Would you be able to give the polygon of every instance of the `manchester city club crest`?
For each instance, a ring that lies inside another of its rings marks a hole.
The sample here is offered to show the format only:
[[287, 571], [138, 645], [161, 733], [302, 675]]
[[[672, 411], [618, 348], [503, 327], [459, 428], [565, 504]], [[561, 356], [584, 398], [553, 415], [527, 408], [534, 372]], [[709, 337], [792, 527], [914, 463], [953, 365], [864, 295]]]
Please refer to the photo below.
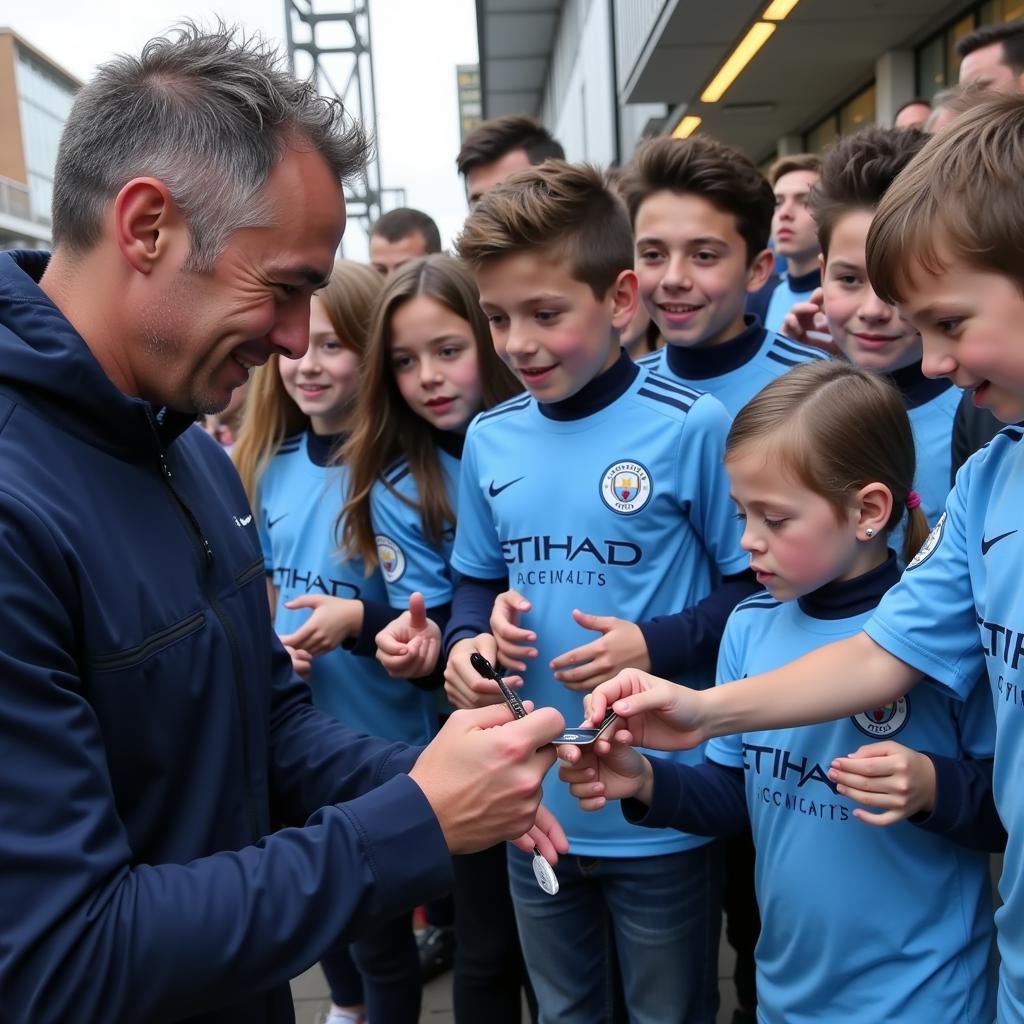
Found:
[[894, 736], [903, 730], [909, 720], [910, 714], [909, 698], [901, 697], [895, 702], [852, 716], [851, 720], [859, 730], [874, 739], [886, 739]]
[[600, 488], [602, 500], [612, 511], [624, 515], [632, 515], [642, 510], [650, 500], [652, 489], [650, 474], [642, 464], [631, 460], [623, 460], [614, 463], [605, 470], [602, 476]]
[[406, 558], [399, 545], [388, 536], [382, 534], [375, 537], [379, 563], [383, 577], [389, 583], [393, 583], [400, 579], [406, 570]]
[[908, 570], [914, 569], [926, 561], [938, 546], [941, 539], [946, 519], [946, 512], [943, 513], [916, 554], [907, 566]]

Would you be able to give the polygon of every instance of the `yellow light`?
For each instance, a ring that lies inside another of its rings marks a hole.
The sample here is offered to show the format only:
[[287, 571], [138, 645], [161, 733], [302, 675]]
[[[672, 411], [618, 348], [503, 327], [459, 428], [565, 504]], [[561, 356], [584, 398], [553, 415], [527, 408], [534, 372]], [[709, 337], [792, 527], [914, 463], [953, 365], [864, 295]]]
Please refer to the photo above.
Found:
[[702, 122], [702, 118], [695, 115], [685, 115], [679, 122], [672, 131], [671, 135], [673, 138], [682, 139], [688, 138], [699, 126]]
[[772, 0], [762, 16], [764, 20], [771, 21], [783, 21], [797, 4], [800, 0]]
[[765, 22], [756, 22], [725, 62], [701, 95], [701, 101], [709, 103], [717, 102], [776, 29], [776, 25]]

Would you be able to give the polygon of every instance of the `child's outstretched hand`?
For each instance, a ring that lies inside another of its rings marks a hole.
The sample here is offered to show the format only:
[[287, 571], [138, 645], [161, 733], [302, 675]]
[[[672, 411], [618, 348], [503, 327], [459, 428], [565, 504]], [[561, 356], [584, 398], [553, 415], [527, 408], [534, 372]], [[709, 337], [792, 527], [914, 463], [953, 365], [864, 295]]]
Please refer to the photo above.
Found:
[[611, 616], [600, 616], [573, 610], [573, 619], [578, 625], [601, 634], [597, 639], [557, 656], [550, 664], [556, 678], [571, 690], [588, 691], [608, 680], [627, 667], [646, 671], [650, 666], [650, 659], [643, 633], [635, 623]]
[[933, 761], [926, 755], [889, 740], [863, 746], [848, 756], [834, 759], [828, 777], [837, 784], [837, 791], [842, 795], [873, 808], [879, 808], [881, 812], [856, 809], [852, 812], [860, 821], [878, 826], [887, 826], [921, 812], [931, 812], [935, 803], [936, 777]]
[[312, 668], [312, 656], [307, 652], [288, 645], [284, 645], [287, 652], [291, 658], [294, 672], [304, 680], [308, 681]]
[[582, 811], [594, 811], [602, 809], [609, 800], [620, 800], [635, 797], [646, 803], [650, 804], [653, 779], [651, 767], [647, 759], [629, 745], [615, 741], [609, 742], [602, 738], [588, 747], [562, 745], [557, 749], [562, 762], [559, 768], [559, 779], [569, 784], [570, 793], [578, 800]]
[[363, 604], [359, 600], [335, 597], [319, 594], [307, 594], [285, 602], [285, 607], [291, 609], [312, 608], [313, 612], [305, 622], [291, 634], [280, 636], [283, 644], [304, 650], [313, 656], [318, 656], [336, 648], [345, 640], [357, 634], [362, 627], [363, 615]]
[[427, 617], [425, 603], [422, 593], [416, 592], [410, 595], [408, 610], [386, 625], [375, 637], [377, 659], [392, 678], [414, 679], [428, 675], [434, 670], [440, 653], [441, 643], [441, 631], [437, 624]]
[[636, 669], [626, 669], [607, 682], [602, 683], [585, 698], [585, 705], [588, 725], [597, 726], [604, 719], [609, 709], [614, 710], [622, 721], [615, 726], [614, 739], [620, 742], [662, 750], [680, 750], [693, 748], [708, 738], [704, 731], [702, 695], [689, 688]]
[[499, 595], [495, 600], [490, 619], [491, 633], [497, 642], [497, 652], [503, 665], [518, 672], [526, 672], [525, 659], [533, 659], [537, 657], [537, 650], [532, 646], [536, 641], [536, 634], [521, 625], [521, 615], [531, 610], [532, 606], [518, 591], [511, 589]]

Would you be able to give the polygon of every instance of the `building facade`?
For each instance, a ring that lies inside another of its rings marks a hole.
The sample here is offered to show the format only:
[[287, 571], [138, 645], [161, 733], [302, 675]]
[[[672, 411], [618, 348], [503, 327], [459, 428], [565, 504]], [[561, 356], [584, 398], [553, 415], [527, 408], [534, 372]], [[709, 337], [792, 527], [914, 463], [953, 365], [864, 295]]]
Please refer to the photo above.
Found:
[[51, 242], [50, 223], [54, 169], [61, 132], [80, 82], [9, 28], [0, 27], [0, 249], [47, 247]]
[[[761, 164], [785, 153], [822, 149], [841, 134], [868, 124], [889, 124], [901, 104], [917, 95], [927, 97], [956, 82], [958, 63], [954, 48], [958, 39], [979, 25], [1024, 17], [1024, 0], [874, 0], [869, 4], [848, 0], [572, 0], [476, 0], [484, 115], [526, 111], [539, 116], [562, 142], [570, 159], [619, 164], [627, 159], [644, 133], [700, 130], [739, 147]], [[728, 64], [733, 75], [723, 86], [721, 73]]]

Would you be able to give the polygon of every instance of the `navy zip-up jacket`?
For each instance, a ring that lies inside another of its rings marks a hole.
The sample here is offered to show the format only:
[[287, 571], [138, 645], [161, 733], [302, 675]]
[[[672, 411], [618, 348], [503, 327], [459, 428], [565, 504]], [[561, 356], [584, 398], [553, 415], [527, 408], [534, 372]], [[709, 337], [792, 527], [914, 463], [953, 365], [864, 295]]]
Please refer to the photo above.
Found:
[[160, 412], [116, 389], [73, 328], [36, 284], [46, 265], [45, 253], [0, 254], [0, 1002], [0, 1019], [12, 1022], [168, 1021], [280, 1022], [294, 1019], [288, 983], [331, 945], [444, 892], [450, 885], [450, 856], [423, 791], [406, 775], [419, 750], [357, 735], [316, 711], [271, 628], [257, 529], [239, 481], [218, 445], [180, 413]]

